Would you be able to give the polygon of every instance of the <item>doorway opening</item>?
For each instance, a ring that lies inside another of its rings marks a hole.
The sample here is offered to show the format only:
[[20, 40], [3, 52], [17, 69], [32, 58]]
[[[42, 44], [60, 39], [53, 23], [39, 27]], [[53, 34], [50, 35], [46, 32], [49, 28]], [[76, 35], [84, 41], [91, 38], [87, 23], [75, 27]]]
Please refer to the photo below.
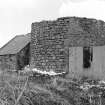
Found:
[[93, 51], [92, 47], [83, 47], [83, 68], [90, 68], [91, 66], [91, 65], [93, 58]]

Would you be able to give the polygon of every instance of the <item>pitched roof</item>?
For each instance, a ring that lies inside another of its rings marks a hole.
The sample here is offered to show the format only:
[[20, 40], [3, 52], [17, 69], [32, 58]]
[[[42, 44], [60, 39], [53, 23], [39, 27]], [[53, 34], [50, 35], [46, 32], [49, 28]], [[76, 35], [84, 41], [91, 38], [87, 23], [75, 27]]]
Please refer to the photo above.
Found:
[[0, 49], [0, 55], [14, 54], [18, 53], [21, 49], [22, 49], [30, 42], [31, 38], [29, 37], [31, 37], [30, 32], [29, 34], [23, 35], [18, 35], [16, 36], [12, 39]]

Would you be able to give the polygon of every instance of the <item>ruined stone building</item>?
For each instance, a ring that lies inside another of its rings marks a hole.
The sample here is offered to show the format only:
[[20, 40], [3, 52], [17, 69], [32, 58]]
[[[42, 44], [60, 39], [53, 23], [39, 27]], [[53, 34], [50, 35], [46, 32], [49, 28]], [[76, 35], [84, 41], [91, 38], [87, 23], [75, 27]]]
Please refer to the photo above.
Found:
[[31, 42], [30, 46], [31, 50], [31, 60], [30, 65], [41, 70], [53, 70], [56, 72], [60, 72], [64, 71], [68, 73], [69, 73], [70, 76], [79, 76], [83, 75], [88, 76], [94, 76], [102, 78], [105, 78], [105, 24], [104, 22], [100, 20], [83, 18], [73, 17], [65, 17], [63, 18], [58, 18], [57, 20], [51, 21], [44, 21], [32, 23], [31, 38]]
[[32, 35], [28, 34], [26, 35], [19, 35], [15, 37], [11, 40], [5, 45], [0, 49], [0, 69], [3, 70], [22, 70], [20, 69], [24, 68], [24, 66], [28, 65], [30, 60], [30, 36]]
[[89, 76], [94, 77], [105, 78], [105, 22], [104, 22], [100, 20], [84, 18], [74, 17], [65, 17], [61, 18], [56, 19], [58, 20], [48, 21], [44, 21], [32, 23], [31, 30], [31, 34], [17, 36], [11, 40], [5, 45], [0, 49], [0, 69], [4, 70], [5, 69], [14, 69], [19, 70], [23, 68], [30, 63], [30, 67], [35, 68], [37, 68], [41, 70], [47, 70], [45, 71], [53, 70], [56, 72], [66, 72], [71, 76], [77, 76], [75, 77], [82, 76]]

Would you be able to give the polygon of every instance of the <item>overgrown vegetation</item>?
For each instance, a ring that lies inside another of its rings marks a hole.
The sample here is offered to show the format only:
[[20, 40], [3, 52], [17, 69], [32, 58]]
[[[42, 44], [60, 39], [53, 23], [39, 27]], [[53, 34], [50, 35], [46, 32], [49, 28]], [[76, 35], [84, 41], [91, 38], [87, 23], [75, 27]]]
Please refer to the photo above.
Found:
[[[84, 81], [79, 81], [71, 79], [67, 79], [60, 77], [53, 77], [36, 75], [32, 76], [34, 75], [30, 72], [26, 73], [21, 73], [17, 74], [16, 72], [2, 72], [0, 75], [0, 105], [90, 105], [91, 103], [89, 102], [91, 101], [88, 96], [90, 94], [89, 92], [90, 90], [87, 92], [80, 88], [79, 88], [81, 84], [83, 84]], [[98, 103], [99, 101], [99, 98], [95, 99], [98, 101], [91, 105], [98, 105], [101, 103]], [[91, 91], [95, 93], [93, 90], [95, 90], [95, 87], [92, 91], [92, 88]], [[97, 90], [95, 91], [99, 91], [101, 90]], [[102, 105], [104, 105], [103, 103]], [[104, 98], [103, 99], [104, 101]]]

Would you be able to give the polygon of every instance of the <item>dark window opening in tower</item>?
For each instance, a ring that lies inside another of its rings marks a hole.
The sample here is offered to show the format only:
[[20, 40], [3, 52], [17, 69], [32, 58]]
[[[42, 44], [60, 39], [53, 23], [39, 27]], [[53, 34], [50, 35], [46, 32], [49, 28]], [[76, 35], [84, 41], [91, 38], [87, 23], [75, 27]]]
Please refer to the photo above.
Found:
[[90, 68], [91, 66], [91, 65], [93, 58], [93, 51], [92, 47], [83, 47], [83, 67], [86, 68]]

